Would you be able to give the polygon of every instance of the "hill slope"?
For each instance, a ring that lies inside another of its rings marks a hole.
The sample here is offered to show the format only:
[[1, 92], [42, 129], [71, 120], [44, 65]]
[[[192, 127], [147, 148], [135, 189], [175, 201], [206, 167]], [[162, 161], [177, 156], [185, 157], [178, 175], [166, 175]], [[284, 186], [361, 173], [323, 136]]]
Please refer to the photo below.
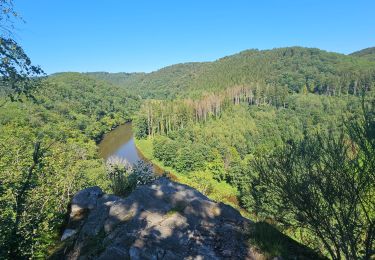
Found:
[[365, 86], [367, 89], [373, 87], [375, 80], [375, 61], [353, 55], [347, 55], [329, 52], [313, 48], [291, 47], [268, 50], [247, 50], [234, 55], [228, 56], [212, 62], [179, 64], [170, 66], [151, 73], [137, 74], [115, 74], [92, 73], [88, 75], [120, 85], [134, 94], [144, 97], [159, 98], [191, 97], [198, 96], [203, 93], [220, 90], [237, 85], [257, 84], [263, 86], [267, 85], [282, 86], [287, 86], [291, 92], [310, 91], [308, 92], [335, 95], [340, 95], [345, 93], [357, 94], [360, 87]]
[[108, 82], [101, 80], [95, 79], [79, 73], [58, 73], [48, 77], [46, 87], [39, 90], [38, 103], [63, 115], [64, 117], [78, 121], [78, 128], [91, 137], [98, 141], [104, 133], [116, 126], [130, 120], [134, 113], [139, 107], [139, 103], [138, 98], [131, 95], [126, 90]]
[[353, 56], [365, 58], [369, 60], [375, 61], [375, 47], [371, 47], [355, 52], [354, 52], [349, 55]]
[[55, 236], [64, 220], [65, 212], [70, 199], [70, 195], [88, 186], [99, 185], [104, 188], [108, 187], [108, 178], [102, 160], [98, 156], [95, 141], [100, 140], [102, 135], [118, 125], [130, 120], [139, 107], [139, 99], [127, 94], [125, 90], [107, 83], [76, 73], [65, 73], [52, 76], [42, 80], [33, 94], [33, 99], [26, 99], [22, 101], [9, 102], [6, 96], [0, 96], [0, 233], [0, 259], [45, 259], [49, 252], [51, 245], [55, 244]]

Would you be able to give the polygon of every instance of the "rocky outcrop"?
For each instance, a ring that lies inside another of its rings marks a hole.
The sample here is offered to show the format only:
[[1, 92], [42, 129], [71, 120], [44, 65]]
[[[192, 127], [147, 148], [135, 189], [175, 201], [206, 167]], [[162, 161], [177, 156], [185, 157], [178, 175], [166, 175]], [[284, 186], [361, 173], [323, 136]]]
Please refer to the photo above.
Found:
[[135, 191], [125, 198], [105, 194], [97, 187], [88, 188], [77, 193], [72, 200], [69, 222], [62, 237], [66, 244], [64, 259], [222, 259], [250, 259], [255, 258], [254, 253], [250, 250], [244, 233], [253, 223], [243, 217], [233, 208], [224, 204], [213, 202], [193, 188], [173, 182], [165, 178], [160, 178], [152, 184], [138, 187]]

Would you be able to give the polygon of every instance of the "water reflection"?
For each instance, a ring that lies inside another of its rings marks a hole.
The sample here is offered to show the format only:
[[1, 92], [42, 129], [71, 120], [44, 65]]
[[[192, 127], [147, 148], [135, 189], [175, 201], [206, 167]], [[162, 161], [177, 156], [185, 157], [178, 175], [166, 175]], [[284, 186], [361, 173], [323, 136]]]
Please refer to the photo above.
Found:
[[112, 156], [117, 156], [126, 159], [129, 163], [133, 164], [142, 158], [141, 157], [135, 145], [134, 140], [132, 129], [132, 123], [127, 123], [120, 126], [110, 132], [104, 136], [103, 140], [99, 143], [99, 155], [106, 160], [107, 159]]
[[[135, 145], [131, 123], [127, 123], [120, 126], [110, 132], [104, 136], [103, 140], [99, 144], [99, 154], [102, 158], [106, 160], [112, 156], [117, 156], [121, 158], [126, 159], [129, 163], [134, 164], [139, 160], [143, 160], [149, 162], [141, 153], [136, 147]], [[153, 165], [153, 169], [155, 173], [160, 174], [163, 172], [160, 168]]]

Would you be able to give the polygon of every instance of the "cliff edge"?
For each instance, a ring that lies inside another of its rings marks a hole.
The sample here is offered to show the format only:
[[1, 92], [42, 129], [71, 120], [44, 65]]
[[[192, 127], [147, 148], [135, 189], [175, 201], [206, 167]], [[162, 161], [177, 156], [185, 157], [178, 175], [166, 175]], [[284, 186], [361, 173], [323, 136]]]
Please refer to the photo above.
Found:
[[82, 190], [75, 195], [71, 202], [69, 220], [61, 239], [65, 244], [53, 258], [66, 259], [263, 259], [264, 257], [256, 247], [250, 246], [248, 235], [255, 226], [253, 222], [241, 216], [239, 212], [230, 206], [212, 201], [191, 187], [173, 182], [165, 178], [160, 178], [152, 184], [140, 186], [126, 198], [104, 194], [99, 187], [93, 187]]

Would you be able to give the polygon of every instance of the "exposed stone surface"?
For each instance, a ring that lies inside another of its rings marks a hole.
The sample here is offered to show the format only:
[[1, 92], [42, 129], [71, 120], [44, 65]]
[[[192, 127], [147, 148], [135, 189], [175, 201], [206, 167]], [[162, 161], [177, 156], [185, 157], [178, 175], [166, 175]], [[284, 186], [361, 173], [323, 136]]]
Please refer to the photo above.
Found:
[[86, 189], [85, 189], [78, 192], [73, 198], [71, 203], [71, 207], [70, 218], [80, 218], [80, 216], [84, 214], [84, 211], [94, 209], [96, 206], [97, 200], [100, 196], [104, 195], [103, 194], [102, 190], [98, 187], [91, 187]]
[[251, 259], [255, 257], [248, 247], [243, 231], [247, 229], [252, 222], [244, 218], [233, 208], [221, 203], [215, 203], [194, 189], [184, 185], [173, 182], [165, 178], [160, 178], [151, 185], [143, 186], [138, 188], [126, 198], [122, 198], [111, 195], [106, 195], [97, 187], [88, 188], [77, 193], [73, 198], [70, 216], [70, 221], [64, 234], [68, 231], [64, 238], [71, 242], [65, 254], [65, 259], [222, 259]]
[[61, 238], [61, 241], [63, 241], [73, 236], [77, 233], [77, 230], [73, 229], [65, 229], [63, 234]]

